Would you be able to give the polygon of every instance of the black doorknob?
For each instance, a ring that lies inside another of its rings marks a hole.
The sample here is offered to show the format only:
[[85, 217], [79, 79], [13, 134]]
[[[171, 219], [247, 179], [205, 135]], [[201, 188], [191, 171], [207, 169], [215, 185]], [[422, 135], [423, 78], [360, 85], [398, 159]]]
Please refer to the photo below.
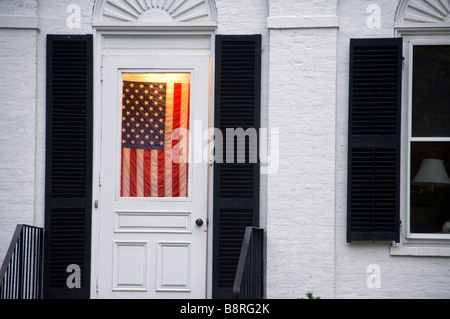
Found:
[[202, 226], [204, 222], [202, 222], [204, 221], [200, 218], [195, 221], [195, 222], [197, 226]]

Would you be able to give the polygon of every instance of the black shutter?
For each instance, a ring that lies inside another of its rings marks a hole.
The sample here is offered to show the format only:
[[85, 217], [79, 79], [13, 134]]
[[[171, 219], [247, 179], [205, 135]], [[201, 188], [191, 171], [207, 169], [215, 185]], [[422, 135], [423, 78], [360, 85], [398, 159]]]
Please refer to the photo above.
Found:
[[[46, 161], [45, 246], [44, 269], [44, 298], [89, 298], [90, 267], [92, 166], [92, 113], [93, 89], [92, 66], [93, 56], [91, 35], [70, 36], [48, 35], [47, 40], [47, 104]], [[79, 265], [81, 272], [81, 288], [68, 288], [66, 281], [73, 272], [67, 272], [67, 267], [72, 264]]]
[[390, 39], [350, 39], [349, 135], [348, 170], [348, 209], [347, 242], [368, 240], [375, 241], [399, 241], [399, 231], [400, 219], [399, 210], [400, 180], [400, 139], [401, 105], [402, 51], [402, 38]]
[[213, 298], [231, 298], [234, 279], [246, 226], [259, 226], [259, 174], [260, 170], [259, 161], [250, 160], [254, 150], [254, 144], [246, 143], [245, 150], [245, 163], [237, 163], [237, 147], [235, 147], [233, 163], [226, 161], [225, 146], [227, 128], [241, 128], [245, 130], [253, 128], [259, 131], [260, 126], [261, 36], [257, 35], [236, 36], [228, 35], [217, 35], [216, 42], [215, 119], [215, 127], [222, 131], [224, 139], [223, 163], [216, 162], [214, 166], [214, 246], [213, 275]]

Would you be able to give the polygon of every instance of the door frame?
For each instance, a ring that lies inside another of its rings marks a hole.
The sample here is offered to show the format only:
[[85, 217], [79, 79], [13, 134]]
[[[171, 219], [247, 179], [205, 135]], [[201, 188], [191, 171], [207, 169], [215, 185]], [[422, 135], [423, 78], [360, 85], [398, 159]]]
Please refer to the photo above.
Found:
[[[210, 59], [209, 86], [209, 108], [208, 113], [209, 127], [214, 127], [214, 110], [213, 106], [214, 96], [214, 76], [215, 26], [208, 26], [204, 27], [178, 28], [169, 28], [143, 27], [139, 29], [133, 28], [100, 27], [94, 28], [94, 89], [93, 126], [93, 165], [92, 196], [91, 267], [91, 283], [90, 292], [91, 298], [98, 298], [98, 291], [100, 283], [98, 279], [100, 261], [99, 260], [100, 230], [98, 204], [100, 195], [101, 179], [101, 145], [102, 141], [101, 132], [101, 126], [102, 116], [101, 112], [102, 102], [103, 56], [115, 54], [122, 55], [137, 55], [134, 47], [126, 49], [120, 46], [121, 38], [125, 42], [130, 41], [137, 36], [144, 40], [150, 41], [156, 37], [163, 38], [169, 40], [181, 37], [187, 39], [179, 47], [168, 49], [173, 55], [209, 55]], [[208, 299], [212, 298], [212, 289], [213, 273], [212, 269], [213, 257], [213, 226], [213, 166], [209, 163], [208, 171], [207, 220], [207, 248], [206, 257], [207, 261], [206, 288], [206, 295]], [[152, 55], [152, 51], [140, 48], [138, 54]], [[114, 41], [119, 46], [115, 48], [109, 45], [108, 38]], [[164, 54], [164, 48], [157, 48], [157, 54]], [[208, 146], [210, 138], [208, 136]]]

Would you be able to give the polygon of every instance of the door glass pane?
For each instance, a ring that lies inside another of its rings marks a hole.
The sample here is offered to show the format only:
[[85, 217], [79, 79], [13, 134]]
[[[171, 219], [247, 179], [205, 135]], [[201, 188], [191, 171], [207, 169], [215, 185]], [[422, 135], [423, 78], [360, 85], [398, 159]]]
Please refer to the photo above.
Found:
[[121, 166], [121, 197], [188, 197], [188, 141], [190, 98], [190, 73], [124, 73], [122, 87], [122, 108], [121, 143], [122, 147]]
[[415, 45], [413, 51], [413, 80], [412, 103], [412, 137], [437, 137], [450, 136], [450, 45], [423, 46]]
[[448, 232], [444, 225], [450, 218], [450, 179], [448, 174], [450, 171], [450, 143], [440, 142], [413, 142], [411, 145], [411, 187], [410, 191], [411, 217], [410, 229], [412, 233], [437, 233]]

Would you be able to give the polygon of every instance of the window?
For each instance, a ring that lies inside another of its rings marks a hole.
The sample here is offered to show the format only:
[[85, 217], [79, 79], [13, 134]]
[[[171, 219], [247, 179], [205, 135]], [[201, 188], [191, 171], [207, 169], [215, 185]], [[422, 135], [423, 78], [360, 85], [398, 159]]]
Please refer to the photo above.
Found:
[[122, 147], [121, 176], [121, 197], [188, 197], [188, 141], [190, 94], [190, 73], [124, 73], [122, 88], [122, 128], [121, 143]]
[[408, 172], [408, 203], [409, 207], [408, 222], [408, 236], [412, 238], [445, 238], [450, 236], [449, 230], [445, 223], [450, 220], [450, 179], [447, 172], [450, 172], [450, 45], [434, 44], [411, 44], [409, 66], [410, 74], [409, 78], [408, 129], [408, 148], [407, 152], [409, 165]]

